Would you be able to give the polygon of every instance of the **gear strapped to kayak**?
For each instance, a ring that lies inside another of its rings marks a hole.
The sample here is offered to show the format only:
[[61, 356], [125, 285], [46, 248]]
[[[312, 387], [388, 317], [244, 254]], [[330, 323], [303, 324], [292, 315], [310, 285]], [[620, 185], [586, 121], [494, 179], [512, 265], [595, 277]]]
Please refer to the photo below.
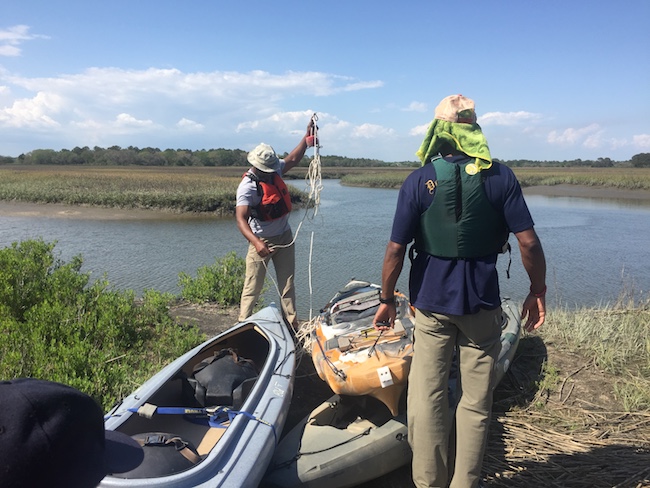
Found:
[[139, 478], [153, 478], [170, 475], [187, 470], [197, 464], [202, 460], [195, 447], [179, 436], [171, 433], [153, 432], [149, 433], [137, 434], [132, 437], [142, 446], [144, 453], [143, 462], [136, 468], [128, 472], [113, 474], [118, 478], [130, 479]]
[[206, 424], [213, 428], [227, 428], [235, 416], [241, 415], [271, 427], [276, 438], [275, 428], [270, 424], [240, 409], [258, 377], [256, 368], [252, 360], [239, 356], [233, 348], [225, 348], [216, 352], [211, 356], [194, 365], [192, 375], [184, 380], [187, 401], [196, 401], [202, 407], [189, 407], [159, 406], [147, 403], [137, 408], [129, 408], [128, 410], [143, 417], [151, 419], [155, 415], [182, 415], [192, 422]]
[[239, 356], [236, 351], [231, 348], [226, 348], [214, 353], [211, 357], [205, 359], [194, 366], [192, 374], [187, 380], [192, 395], [201, 406], [218, 405], [225, 405], [240, 408], [258, 376], [255, 364], [250, 360]]

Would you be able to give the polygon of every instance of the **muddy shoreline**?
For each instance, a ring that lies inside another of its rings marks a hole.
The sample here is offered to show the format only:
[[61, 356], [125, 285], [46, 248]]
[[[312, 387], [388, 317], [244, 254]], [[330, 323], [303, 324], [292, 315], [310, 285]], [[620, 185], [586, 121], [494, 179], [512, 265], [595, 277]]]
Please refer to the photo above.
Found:
[[650, 202], [650, 191], [644, 190], [630, 190], [608, 187], [561, 184], [557, 185], [532, 186], [523, 188], [524, 195], [535, 195], [565, 197], [586, 198], [591, 198], [607, 200], [633, 200], [637, 201], [642, 200]]
[[[108, 220], [172, 220], [203, 219], [219, 219], [228, 218], [209, 213], [199, 213], [177, 212], [169, 210], [122, 208], [110, 208], [90, 206], [34, 203], [30, 202], [0, 201], [0, 216], [21, 217], [40, 217], [70, 219]], [[563, 185], [527, 187], [523, 189], [525, 195], [535, 195], [565, 197], [590, 198], [619, 201], [644, 201], [650, 203], [650, 191], [644, 190], [628, 190], [606, 187], [596, 187], [564, 184]]]

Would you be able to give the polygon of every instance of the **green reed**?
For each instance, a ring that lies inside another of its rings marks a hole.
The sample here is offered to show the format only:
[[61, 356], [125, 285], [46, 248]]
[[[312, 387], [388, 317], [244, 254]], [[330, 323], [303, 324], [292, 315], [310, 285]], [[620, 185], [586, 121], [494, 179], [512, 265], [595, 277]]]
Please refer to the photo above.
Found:
[[[228, 167], [160, 167], [0, 166], [0, 200], [129, 208], [157, 209], [181, 212], [207, 212], [227, 216], [234, 215], [236, 189], [246, 168]], [[541, 185], [555, 185], [564, 184], [609, 187], [630, 190], [650, 190], [650, 168], [516, 168], [515, 173], [523, 187]], [[340, 178], [343, 185], [376, 188], [399, 188], [413, 169], [400, 167], [372, 168], [322, 168], [323, 178]], [[297, 207], [307, 204], [307, 194], [289, 184], [292, 199]], [[298, 167], [287, 176], [297, 183], [305, 177], [306, 169]]]
[[627, 190], [650, 190], [650, 168], [515, 168], [514, 171], [522, 186], [549, 186], [562, 184], [609, 187]]
[[617, 376], [616, 393], [623, 406], [629, 411], [644, 409], [650, 409], [650, 327], [650, 299], [639, 301], [623, 297], [614, 305], [595, 308], [583, 308], [578, 310], [552, 309], [548, 313], [546, 322], [539, 331], [544, 340], [553, 342], [578, 353], [593, 361], [599, 368]]
[[[235, 206], [236, 190], [245, 169], [230, 169], [223, 171], [213, 168], [120, 168], [100, 168], [68, 167], [58, 168], [23, 167], [17, 169], [2, 168], [0, 172], [0, 200], [77, 205], [90, 205], [108, 207], [159, 209], [187, 212], [209, 212], [221, 215], [233, 215]], [[292, 200], [299, 205], [305, 200], [305, 194], [290, 186]]]
[[[628, 190], [650, 190], [650, 168], [515, 168], [514, 172], [523, 187], [543, 185], [541, 186], [549, 186], [562, 184], [607, 187]], [[393, 171], [381, 171], [352, 173], [341, 176], [342, 184], [351, 186], [389, 188], [399, 188], [412, 170], [404, 169], [397, 169]]]

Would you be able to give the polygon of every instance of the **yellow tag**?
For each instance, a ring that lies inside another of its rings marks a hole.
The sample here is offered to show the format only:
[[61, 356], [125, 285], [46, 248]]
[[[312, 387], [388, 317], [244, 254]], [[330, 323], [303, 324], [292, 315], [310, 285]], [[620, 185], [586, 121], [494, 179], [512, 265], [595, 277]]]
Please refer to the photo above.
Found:
[[466, 165], [465, 170], [468, 175], [474, 175], [478, 173], [479, 171], [479, 169], [477, 165], [473, 163], [471, 163]]

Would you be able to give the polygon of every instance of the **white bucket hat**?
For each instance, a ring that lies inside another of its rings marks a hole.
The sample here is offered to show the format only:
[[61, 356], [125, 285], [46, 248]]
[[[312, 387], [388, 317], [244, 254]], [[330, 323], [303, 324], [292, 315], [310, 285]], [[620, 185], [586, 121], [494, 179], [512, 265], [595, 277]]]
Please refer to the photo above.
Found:
[[248, 153], [247, 158], [248, 162], [256, 168], [263, 172], [268, 173], [277, 172], [280, 166], [280, 162], [274, 149], [268, 144], [261, 143], [254, 149]]

